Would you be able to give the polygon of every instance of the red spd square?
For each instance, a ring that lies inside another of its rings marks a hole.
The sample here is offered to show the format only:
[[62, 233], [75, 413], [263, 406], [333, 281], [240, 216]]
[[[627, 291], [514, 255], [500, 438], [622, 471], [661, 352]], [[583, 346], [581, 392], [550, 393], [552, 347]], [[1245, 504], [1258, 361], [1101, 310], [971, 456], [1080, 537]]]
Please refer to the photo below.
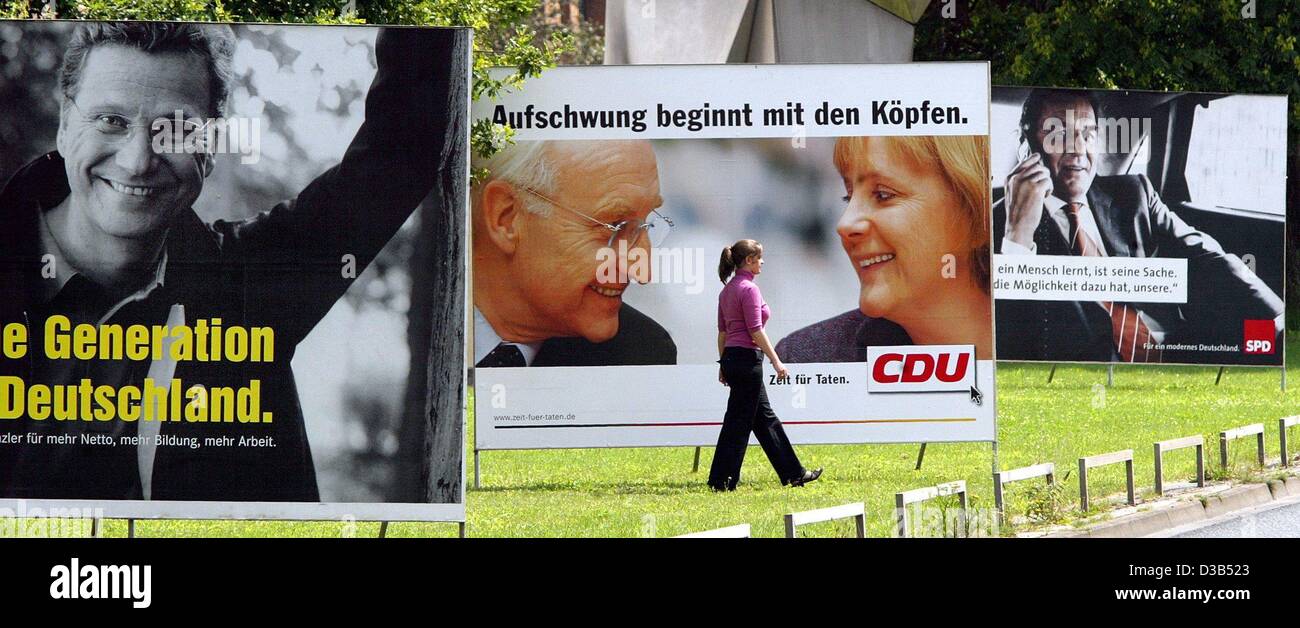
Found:
[[1249, 354], [1274, 354], [1276, 350], [1275, 343], [1275, 325], [1273, 320], [1244, 320], [1244, 353]]

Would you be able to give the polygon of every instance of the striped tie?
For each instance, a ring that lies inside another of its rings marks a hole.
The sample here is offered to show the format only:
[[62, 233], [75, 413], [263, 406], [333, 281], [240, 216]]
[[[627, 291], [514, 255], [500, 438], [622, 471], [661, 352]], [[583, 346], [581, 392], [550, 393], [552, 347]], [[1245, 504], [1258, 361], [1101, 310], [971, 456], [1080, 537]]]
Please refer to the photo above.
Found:
[[[1152, 342], [1150, 329], [1142, 320], [1137, 309], [1126, 304], [1101, 301], [1099, 305], [1106, 310], [1112, 321], [1113, 341], [1122, 362], [1162, 362], [1162, 351], [1158, 349], [1148, 349], [1145, 345]], [[1078, 214], [1083, 207], [1082, 203], [1072, 202], [1067, 205], [1067, 217], [1069, 221], [1071, 248], [1075, 255], [1098, 257], [1102, 256], [1098, 244], [1085, 232], [1081, 230]]]

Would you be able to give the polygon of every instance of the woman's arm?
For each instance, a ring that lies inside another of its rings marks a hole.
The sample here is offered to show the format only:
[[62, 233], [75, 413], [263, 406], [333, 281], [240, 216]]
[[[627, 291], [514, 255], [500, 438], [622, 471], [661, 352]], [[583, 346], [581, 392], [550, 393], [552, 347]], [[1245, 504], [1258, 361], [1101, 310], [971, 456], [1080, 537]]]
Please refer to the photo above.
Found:
[[750, 334], [755, 344], [759, 347], [772, 363], [777, 373], [778, 377], [783, 379], [788, 377], [788, 370], [784, 365], [777, 355], [766, 333], [764, 328], [760, 327], [755, 330], [751, 330]]
[[[726, 335], [725, 331], [719, 331], [718, 338], [718, 349], [720, 360], [724, 351]], [[719, 370], [718, 379], [724, 386], [728, 385], [723, 374], [722, 368], [720, 363]]]

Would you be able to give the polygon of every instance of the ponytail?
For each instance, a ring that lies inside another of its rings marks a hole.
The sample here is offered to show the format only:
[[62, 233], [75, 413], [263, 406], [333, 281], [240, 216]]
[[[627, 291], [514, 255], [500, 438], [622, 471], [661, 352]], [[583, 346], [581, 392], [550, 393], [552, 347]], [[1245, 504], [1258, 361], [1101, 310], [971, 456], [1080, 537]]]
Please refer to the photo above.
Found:
[[718, 268], [718, 273], [721, 281], [725, 284], [734, 271], [736, 266], [732, 258], [731, 247], [723, 247]]
[[730, 276], [752, 256], [762, 256], [762, 245], [757, 241], [750, 239], [743, 239], [728, 247], [724, 247], [721, 254], [718, 270], [720, 280], [725, 284]]

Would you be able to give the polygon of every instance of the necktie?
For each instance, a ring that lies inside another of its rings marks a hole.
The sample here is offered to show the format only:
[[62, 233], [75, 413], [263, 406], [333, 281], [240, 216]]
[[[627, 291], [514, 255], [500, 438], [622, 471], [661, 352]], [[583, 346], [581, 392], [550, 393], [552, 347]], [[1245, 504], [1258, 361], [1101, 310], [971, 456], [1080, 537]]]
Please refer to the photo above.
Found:
[[522, 367], [526, 366], [526, 361], [521, 351], [517, 346], [503, 342], [496, 347], [479, 362], [475, 366], [488, 368], [497, 367]]
[[[1144, 345], [1151, 342], [1150, 329], [1142, 320], [1137, 309], [1126, 304], [1103, 301], [1097, 303], [1107, 312], [1111, 319], [1114, 345], [1122, 361], [1131, 362], [1160, 362], [1162, 358], [1162, 351], [1157, 349], [1147, 349]], [[1069, 221], [1071, 248], [1075, 255], [1101, 257], [1100, 246], [1080, 226], [1079, 213], [1083, 207], [1083, 203], [1073, 202], [1067, 205], [1067, 217]]]

